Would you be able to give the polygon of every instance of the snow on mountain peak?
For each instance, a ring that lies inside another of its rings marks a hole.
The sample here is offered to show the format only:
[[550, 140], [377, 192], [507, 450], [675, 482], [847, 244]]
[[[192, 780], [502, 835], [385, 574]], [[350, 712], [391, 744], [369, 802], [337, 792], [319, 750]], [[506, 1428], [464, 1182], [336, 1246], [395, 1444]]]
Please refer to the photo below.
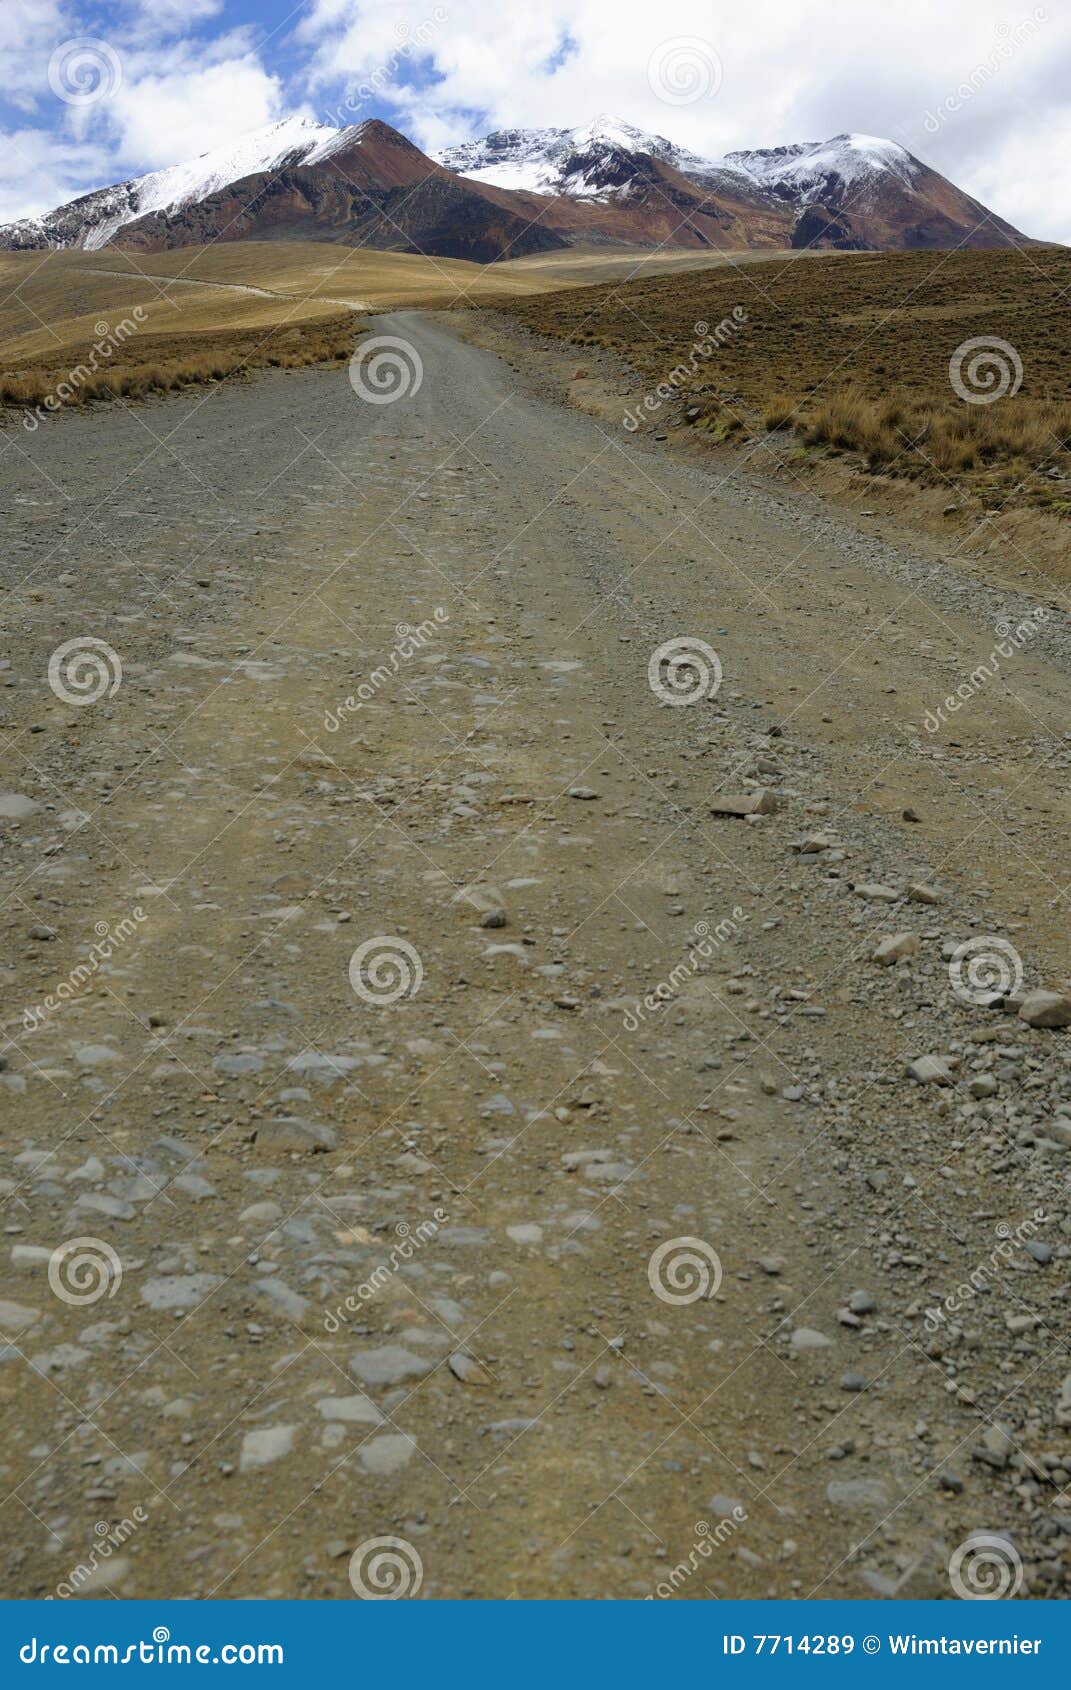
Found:
[[889, 171], [909, 186], [915, 178], [915, 166], [910, 154], [896, 142], [859, 133], [844, 133], [822, 142], [805, 143], [778, 148], [728, 153], [725, 162], [743, 170], [757, 182], [765, 186], [784, 185], [801, 192], [805, 199], [808, 192], [835, 175], [844, 186], [859, 184]]
[[462, 175], [500, 188], [577, 197], [602, 197], [604, 185], [590, 155], [614, 150], [647, 154], [685, 174], [707, 177], [720, 172], [746, 181], [761, 194], [789, 189], [804, 203], [834, 176], [846, 187], [891, 172], [907, 186], [914, 180], [915, 167], [910, 155], [895, 142], [858, 133], [841, 134], [829, 140], [768, 149], [734, 152], [722, 157], [704, 157], [607, 113], [577, 128], [504, 129], [439, 153], [439, 162]]
[[87, 229], [84, 244], [89, 251], [103, 246], [122, 226], [155, 212], [175, 213], [185, 206], [197, 203], [245, 177], [290, 165], [319, 163], [343, 147], [359, 143], [363, 124], [341, 130], [304, 116], [293, 116], [246, 133], [200, 155], [87, 196]]
[[644, 131], [611, 114], [602, 114], [587, 124], [572, 128], [504, 129], [440, 152], [437, 161], [464, 176], [499, 188], [590, 198], [603, 197], [605, 187], [591, 156], [614, 151], [648, 154], [679, 169], [703, 169], [707, 161], [678, 147], [664, 137]]

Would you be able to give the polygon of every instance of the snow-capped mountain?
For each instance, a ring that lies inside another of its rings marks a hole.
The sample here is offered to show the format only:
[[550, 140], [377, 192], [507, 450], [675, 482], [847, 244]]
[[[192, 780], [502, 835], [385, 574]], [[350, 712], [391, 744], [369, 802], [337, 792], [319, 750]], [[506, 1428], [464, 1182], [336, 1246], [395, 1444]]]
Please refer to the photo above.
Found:
[[650, 156], [679, 170], [704, 170], [709, 162], [661, 137], [644, 131], [619, 119], [603, 115], [590, 124], [579, 128], [508, 129], [437, 153], [438, 162], [461, 175], [502, 189], [595, 199], [605, 194], [606, 163], [615, 154]]
[[[360, 141], [361, 125], [341, 129], [296, 116], [247, 133], [224, 146], [166, 168], [94, 192], [38, 218], [25, 219], [3, 232], [10, 236], [24, 230], [26, 241], [10, 240], [7, 245], [77, 245], [92, 251], [111, 241], [123, 227], [155, 212], [174, 214], [249, 176], [290, 166], [315, 164]], [[72, 224], [76, 225], [76, 240], [66, 238]]]
[[340, 129], [304, 118], [286, 119], [182, 163], [93, 192], [37, 218], [0, 228], [0, 249], [120, 246], [143, 251], [239, 239], [325, 240], [485, 262], [573, 246], [610, 244], [736, 250], [815, 246], [890, 249], [1021, 245], [1026, 238], [893, 141], [860, 134], [841, 134], [829, 140], [705, 157], [612, 116], [578, 127], [501, 130], [429, 157], [380, 119]]
[[[509, 190], [535, 192], [603, 204], [625, 204], [640, 186], [651, 200], [651, 159], [680, 187], [680, 178], [745, 227], [743, 244], [824, 245], [856, 247], [1000, 246], [1024, 238], [894, 141], [859, 133], [842, 133], [828, 140], [709, 156], [698, 155], [614, 117], [605, 116], [582, 128], [510, 129], [441, 152], [439, 161], [468, 179]], [[780, 218], [779, 240], [770, 240], [770, 214]], [[748, 224], [758, 232], [756, 242], [745, 238]]]

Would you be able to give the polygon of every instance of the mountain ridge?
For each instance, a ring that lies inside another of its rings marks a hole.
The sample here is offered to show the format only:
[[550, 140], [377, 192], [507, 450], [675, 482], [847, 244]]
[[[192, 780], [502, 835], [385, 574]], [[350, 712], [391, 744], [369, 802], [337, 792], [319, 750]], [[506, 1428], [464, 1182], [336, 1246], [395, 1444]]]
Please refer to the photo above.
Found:
[[882, 249], [1025, 245], [1028, 238], [895, 142], [849, 131], [823, 141], [737, 151], [709, 159], [610, 115], [577, 128], [504, 129], [429, 156], [379, 118], [340, 128], [303, 117], [287, 118], [192, 159], [93, 191], [44, 214], [0, 228], [0, 249], [119, 248], [150, 251], [223, 239], [314, 239], [486, 261], [579, 245], [673, 245], [732, 250], [811, 245]]

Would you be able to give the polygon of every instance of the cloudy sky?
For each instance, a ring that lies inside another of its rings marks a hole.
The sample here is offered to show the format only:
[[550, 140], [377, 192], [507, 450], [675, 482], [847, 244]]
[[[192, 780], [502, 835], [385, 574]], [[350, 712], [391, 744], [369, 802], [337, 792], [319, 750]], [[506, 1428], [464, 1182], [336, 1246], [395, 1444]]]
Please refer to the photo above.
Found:
[[576, 125], [610, 112], [707, 154], [857, 131], [895, 138], [1030, 235], [1071, 241], [1071, 6], [1062, 0], [1044, 6], [972, 0], [769, 0], [750, 6], [714, 0], [549, 0], [517, 6], [497, 0], [17, 0], [0, 0], [0, 222], [48, 208], [97, 186], [183, 159], [293, 112], [337, 123], [382, 116], [428, 150], [503, 126]]

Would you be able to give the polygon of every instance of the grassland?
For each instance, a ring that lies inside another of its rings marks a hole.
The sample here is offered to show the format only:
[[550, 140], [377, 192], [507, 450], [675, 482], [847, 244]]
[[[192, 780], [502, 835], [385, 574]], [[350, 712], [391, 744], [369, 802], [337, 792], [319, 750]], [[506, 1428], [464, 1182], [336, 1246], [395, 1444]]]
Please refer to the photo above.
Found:
[[[641, 390], [670, 392], [643, 420], [685, 420], [721, 439], [795, 430], [802, 453], [847, 454], [872, 470], [976, 495], [982, 506], [1010, 502], [1042, 506], [1065, 516], [1071, 509], [1071, 348], [1067, 314], [1071, 250], [1037, 247], [1029, 251], [828, 255], [801, 262], [744, 264], [688, 274], [585, 287], [509, 303], [507, 308], [525, 327], [587, 347], [608, 348], [636, 370]], [[949, 364], [964, 342], [981, 336], [1008, 346], [971, 378], [969, 354], [961, 377], [975, 402], [956, 393]], [[711, 353], [695, 352], [722, 322], [731, 324]], [[1008, 370], [1009, 391], [993, 401], [1002, 366]], [[1016, 389], [1016, 358], [1023, 372]]]
[[491, 266], [311, 243], [241, 242], [136, 256], [119, 251], [0, 254], [0, 405], [51, 409], [117, 397], [138, 397], [199, 381], [224, 380], [264, 366], [287, 367], [348, 357], [366, 313], [384, 309], [481, 305], [530, 296], [591, 279], [623, 279], [653, 268], [664, 274], [697, 263], [696, 254], [603, 251]]

